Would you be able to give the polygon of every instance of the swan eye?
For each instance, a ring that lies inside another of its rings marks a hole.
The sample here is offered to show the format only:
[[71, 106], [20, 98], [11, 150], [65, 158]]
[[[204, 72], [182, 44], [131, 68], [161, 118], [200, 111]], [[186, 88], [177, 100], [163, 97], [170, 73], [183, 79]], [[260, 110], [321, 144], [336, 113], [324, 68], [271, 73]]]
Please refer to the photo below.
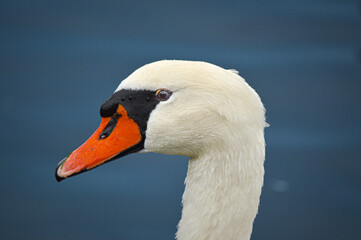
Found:
[[172, 93], [172, 92], [166, 89], [160, 89], [156, 91], [156, 96], [160, 101], [164, 101], [168, 100]]

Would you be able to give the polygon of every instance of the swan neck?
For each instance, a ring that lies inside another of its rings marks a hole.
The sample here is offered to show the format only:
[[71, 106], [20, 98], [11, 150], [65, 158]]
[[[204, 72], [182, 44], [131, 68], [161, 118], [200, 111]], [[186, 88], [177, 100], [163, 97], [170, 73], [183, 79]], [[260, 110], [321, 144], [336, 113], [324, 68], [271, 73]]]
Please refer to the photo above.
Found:
[[210, 240], [215, 239], [250, 239], [254, 219], [257, 213], [263, 180], [264, 171], [263, 167], [264, 157], [264, 142], [260, 141], [259, 145], [245, 146], [236, 150], [229, 148], [228, 151], [223, 146], [221, 151], [215, 148], [214, 150], [195, 158], [189, 160], [188, 172], [185, 182], [186, 186], [183, 196], [183, 203], [182, 218], [178, 226], [177, 239], [179, 240], [206, 239]]

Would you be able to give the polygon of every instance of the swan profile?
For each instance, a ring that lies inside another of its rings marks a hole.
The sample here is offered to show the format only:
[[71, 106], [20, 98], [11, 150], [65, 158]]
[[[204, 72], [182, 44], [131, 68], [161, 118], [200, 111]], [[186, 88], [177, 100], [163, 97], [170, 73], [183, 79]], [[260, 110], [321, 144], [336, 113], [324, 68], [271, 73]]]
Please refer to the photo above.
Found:
[[263, 184], [265, 151], [264, 130], [266, 126], [264, 108], [259, 96], [235, 70], [227, 70], [212, 64], [204, 62], [171, 60], [164, 60], [145, 65], [134, 72], [122, 82], [111, 97], [101, 106], [100, 113], [102, 120], [99, 127], [87, 141], [58, 164], [55, 174], [58, 181], [91, 169], [104, 163], [131, 153], [151, 152], [190, 157], [183, 196], [182, 218], [179, 223], [176, 238], [182, 240], [250, 239], [253, 223], [257, 213]]

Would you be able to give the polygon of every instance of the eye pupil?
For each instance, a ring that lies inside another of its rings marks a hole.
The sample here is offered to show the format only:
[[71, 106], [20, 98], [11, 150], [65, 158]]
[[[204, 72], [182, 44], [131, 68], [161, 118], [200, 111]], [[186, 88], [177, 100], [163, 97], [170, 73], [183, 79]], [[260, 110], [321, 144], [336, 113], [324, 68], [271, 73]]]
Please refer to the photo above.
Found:
[[165, 91], [161, 91], [159, 94], [159, 98], [165, 100], [163, 99], [167, 99], [169, 94]]
[[157, 98], [161, 101], [163, 101], [168, 100], [171, 94], [171, 92], [167, 90], [163, 89], [159, 90], [158, 90], [156, 94]]

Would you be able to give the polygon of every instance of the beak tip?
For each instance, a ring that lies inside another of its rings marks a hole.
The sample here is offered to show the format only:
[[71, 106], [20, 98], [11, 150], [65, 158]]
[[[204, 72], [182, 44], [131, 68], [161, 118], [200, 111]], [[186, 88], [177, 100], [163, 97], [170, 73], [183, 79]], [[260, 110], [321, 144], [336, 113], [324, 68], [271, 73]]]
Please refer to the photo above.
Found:
[[58, 163], [56, 168], [55, 171], [55, 177], [57, 182], [60, 182], [65, 179], [65, 178], [58, 175], [58, 170], [62, 165], [65, 160], [64, 158], [63, 160]]
[[56, 181], [59, 182], [60, 182], [66, 178], [60, 177], [57, 173], [56, 171], [55, 175]]

